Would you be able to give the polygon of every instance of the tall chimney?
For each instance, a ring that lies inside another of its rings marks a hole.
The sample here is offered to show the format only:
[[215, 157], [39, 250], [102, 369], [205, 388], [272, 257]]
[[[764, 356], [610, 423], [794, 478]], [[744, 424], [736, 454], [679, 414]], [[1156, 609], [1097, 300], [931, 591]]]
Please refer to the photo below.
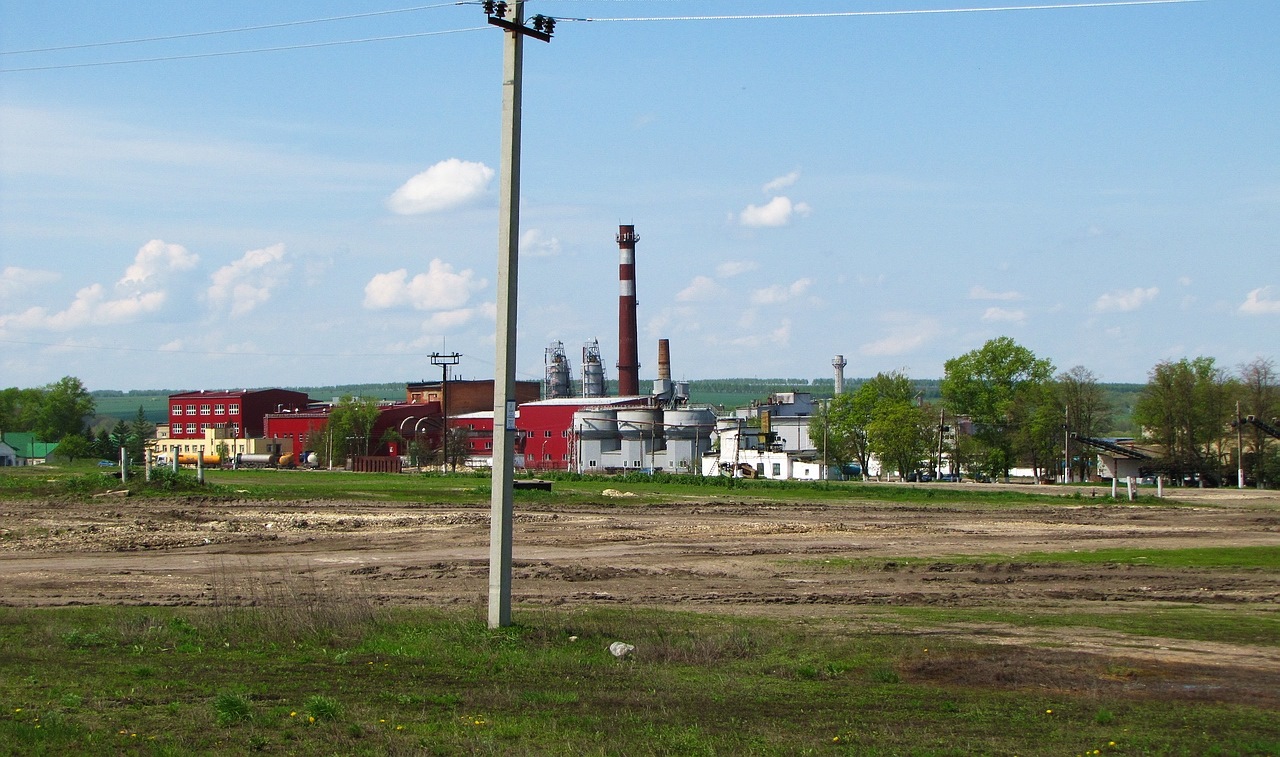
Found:
[[664, 338], [658, 340], [658, 379], [671, 380], [671, 370], [669, 340]]
[[619, 358], [617, 363], [619, 392], [620, 397], [639, 395], [639, 370], [636, 291], [635, 280], [635, 244], [639, 240], [633, 225], [620, 225], [617, 237], [620, 250], [619, 276], [620, 280], [619, 313]]
[[844, 369], [847, 363], [843, 355], [836, 355], [831, 362], [835, 370], [834, 389], [834, 394], [839, 395], [843, 393], [844, 389]]

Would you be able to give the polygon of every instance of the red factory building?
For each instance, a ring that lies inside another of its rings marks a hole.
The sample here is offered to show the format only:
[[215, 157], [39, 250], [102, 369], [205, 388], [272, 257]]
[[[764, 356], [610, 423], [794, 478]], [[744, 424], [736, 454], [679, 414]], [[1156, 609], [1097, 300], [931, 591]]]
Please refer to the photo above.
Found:
[[[529, 402], [518, 405], [516, 425], [517, 432], [515, 449], [518, 467], [534, 470], [573, 470], [575, 449], [572, 433], [574, 412], [586, 408], [648, 406], [650, 398], [642, 396], [625, 397], [561, 398]], [[493, 411], [489, 410], [450, 417], [450, 427], [465, 429], [468, 433], [469, 456], [477, 462], [482, 461], [491, 466], [493, 430]]]
[[311, 400], [305, 393], [281, 389], [261, 389], [263, 390], [197, 391], [169, 395], [169, 438], [174, 439], [188, 439], [203, 440], [207, 429], [221, 427], [227, 429], [229, 437], [241, 439], [267, 436], [264, 421], [267, 414], [285, 411], [301, 411], [307, 409]]

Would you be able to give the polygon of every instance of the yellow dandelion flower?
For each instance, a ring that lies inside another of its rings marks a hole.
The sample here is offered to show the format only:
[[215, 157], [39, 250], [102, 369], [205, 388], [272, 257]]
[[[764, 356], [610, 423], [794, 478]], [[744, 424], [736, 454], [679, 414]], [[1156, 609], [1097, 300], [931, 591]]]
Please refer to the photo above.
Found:
[[839, 736], [835, 736], [832, 740], [834, 742], [838, 742], [840, 741], [840, 737]]
[[397, 725], [396, 728], [396, 730], [403, 730], [405, 726], [401, 725]]
[[1112, 741], [1109, 741], [1108, 744], [1109, 747], [1112, 747], [1116, 746], [1116, 742]]
[[289, 717], [294, 717], [298, 714], [297, 713], [296, 711], [292, 711], [289, 713]]
[[1050, 709], [1046, 709], [1046, 714], [1052, 714], [1054, 710]]
[[22, 708], [15, 708], [13, 712], [18, 713], [22, 712]]
[[313, 716], [308, 716], [308, 722], [313, 723], [315, 722], [315, 717]]

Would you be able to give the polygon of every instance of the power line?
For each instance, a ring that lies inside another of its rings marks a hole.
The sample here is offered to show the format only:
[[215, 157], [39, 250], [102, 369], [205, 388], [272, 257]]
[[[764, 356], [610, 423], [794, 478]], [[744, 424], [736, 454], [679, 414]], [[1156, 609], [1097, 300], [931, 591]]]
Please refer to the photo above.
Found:
[[227, 34], [283, 28], [412, 12], [464, 5], [469, 3], [464, 0], [453, 2], [328, 17], [197, 32], [138, 38], [19, 50], [0, 50], [0, 55], [12, 55], [63, 51], [194, 38]]
[[0, 339], [0, 343], [48, 348], [85, 350], [90, 351], [204, 356], [217, 357], [243, 357], [248, 356], [267, 357], [314, 358], [355, 357], [362, 358], [395, 357], [419, 357], [428, 356], [432, 353], [395, 352], [375, 353], [290, 353], [277, 351], [258, 353], [241, 351], [191, 350], [177, 349], [143, 348], [102, 345], [79, 345], [5, 339]]
[[710, 21], [725, 20], [758, 20], [884, 16], [923, 15], [970, 13], [1097, 8], [1194, 3], [1202, 2], [1206, 0], [1106, 0], [1098, 2], [1087, 2], [989, 7], [890, 10], [768, 14], [741, 14], [681, 16], [627, 17], [589, 17], [585, 18], [557, 17], [559, 21], [596, 22]]
[[112, 66], [233, 56], [260, 53], [298, 50], [418, 38], [478, 31], [488, 31], [492, 27], [483, 26], [439, 31], [423, 32], [345, 40], [215, 52], [128, 59], [70, 64], [58, 64], [17, 68], [0, 69], [0, 74]]

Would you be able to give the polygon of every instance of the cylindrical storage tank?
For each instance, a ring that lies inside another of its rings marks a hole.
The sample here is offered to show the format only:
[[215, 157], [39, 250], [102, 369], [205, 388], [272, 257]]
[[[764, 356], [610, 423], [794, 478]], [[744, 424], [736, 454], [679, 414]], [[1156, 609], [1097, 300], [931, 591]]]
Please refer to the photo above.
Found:
[[257, 466], [274, 465], [277, 459], [275, 455], [264, 453], [243, 453], [236, 456], [236, 460], [239, 465]]
[[609, 439], [616, 438], [618, 434], [618, 422], [615, 411], [607, 410], [583, 410], [574, 414], [573, 422], [575, 432], [581, 439]]
[[665, 435], [670, 439], [686, 439], [699, 438], [706, 439], [716, 427], [716, 417], [711, 411], [704, 409], [686, 409], [682, 410], [665, 411], [664, 417]]
[[660, 426], [661, 413], [658, 409], [640, 409], [617, 410], [617, 419], [620, 435], [625, 439], [642, 439], [662, 436], [662, 430]]
[[582, 391], [583, 397], [590, 398], [605, 397], [605, 382], [604, 367], [599, 349], [598, 342], [593, 340], [584, 346], [582, 367], [583, 377]]

